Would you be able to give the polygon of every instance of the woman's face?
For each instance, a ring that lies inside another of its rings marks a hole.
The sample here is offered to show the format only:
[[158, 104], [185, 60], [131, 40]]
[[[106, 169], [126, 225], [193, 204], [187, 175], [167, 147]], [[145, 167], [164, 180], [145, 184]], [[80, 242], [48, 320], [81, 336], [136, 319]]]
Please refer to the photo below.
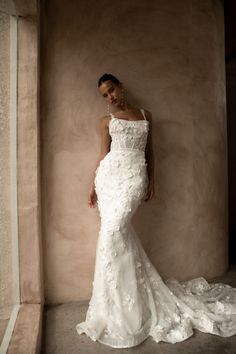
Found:
[[99, 90], [102, 95], [107, 101], [109, 103], [115, 106], [119, 106], [121, 103], [121, 96], [122, 98], [121, 89], [122, 88], [121, 84], [118, 85], [113, 82], [114, 81], [108, 80], [104, 82], [99, 86]]

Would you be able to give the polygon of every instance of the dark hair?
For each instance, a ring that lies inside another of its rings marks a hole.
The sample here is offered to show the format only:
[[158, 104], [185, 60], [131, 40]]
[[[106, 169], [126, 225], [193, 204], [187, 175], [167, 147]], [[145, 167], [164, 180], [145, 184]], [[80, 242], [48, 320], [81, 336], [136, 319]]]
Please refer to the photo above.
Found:
[[116, 84], [119, 85], [120, 82], [114, 75], [106, 73], [104, 74], [99, 78], [98, 83], [98, 87], [104, 82], [108, 80], [110, 80]]

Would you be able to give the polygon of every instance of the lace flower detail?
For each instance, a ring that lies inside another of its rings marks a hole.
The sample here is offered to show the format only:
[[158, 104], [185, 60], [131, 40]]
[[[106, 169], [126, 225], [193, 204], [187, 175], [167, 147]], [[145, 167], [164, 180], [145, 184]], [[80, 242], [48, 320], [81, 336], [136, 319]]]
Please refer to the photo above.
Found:
[[131, 310], [134, 305], [135, 301], [133, 297], [132, 297], [130, 293], [128, 293], [124, 296], [123, 301], [122, 303], [124, 307], [127, 307], [128, 311], [132, 311]]

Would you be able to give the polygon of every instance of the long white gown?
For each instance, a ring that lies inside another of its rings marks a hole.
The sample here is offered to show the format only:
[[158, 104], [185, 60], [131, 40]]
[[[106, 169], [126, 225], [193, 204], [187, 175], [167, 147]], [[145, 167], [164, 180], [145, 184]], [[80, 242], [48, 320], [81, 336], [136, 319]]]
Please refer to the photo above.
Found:
[[110, 151], [100, 163], [96, 171], [95, 180], [95, 186], [98, 199], [98, 207], [101, 219], [101, 226], [97, 243], [95, 268], [93, 286], [93, 291], [85, 321], [77, 324], [76, 329], [78, 334], [86, 333], [92, 340], [97, 341], [114, 348], [124, 348], [136, 346], [150, 336], [157, 342], [163, 341], [170, 343], [174, 343], [182, 341], [193, 335], [194, 328], [204, 332], [226, 337], [236, 335], [236, 289], [222, 283], [210, 284], [202, 276], [185, 282], [179, 282], [173, 278], [163, 281], [148, 257], [131, 223], [131, 219], [137, 208], [144, 198], [147, 190], [148, 183], [147, 164], [145, 158], [145, 149], [149, 128], [149, 123], [142, 109], [143, 120], [130, 121], [117, 118], [111, 114], [109, 125], [109, 132], [112, 139]]

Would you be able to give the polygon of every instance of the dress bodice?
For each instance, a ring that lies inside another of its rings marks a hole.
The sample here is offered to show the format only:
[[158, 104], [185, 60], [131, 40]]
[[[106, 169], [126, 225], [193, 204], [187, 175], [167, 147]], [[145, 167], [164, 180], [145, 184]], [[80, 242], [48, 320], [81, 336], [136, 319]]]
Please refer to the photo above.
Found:
[[145, 117], [143, 110], [141, 110], [144, 117], [144, 120], [129, 120], [117, 118], [111, 113], [111, 118], [109, 124], [109, 132], [112, 139], [110, 150], [121, 150], [125, 149], [132, 150], [138, 150], [145, 151], [145, 150], [149, 128], [149, 121]]

